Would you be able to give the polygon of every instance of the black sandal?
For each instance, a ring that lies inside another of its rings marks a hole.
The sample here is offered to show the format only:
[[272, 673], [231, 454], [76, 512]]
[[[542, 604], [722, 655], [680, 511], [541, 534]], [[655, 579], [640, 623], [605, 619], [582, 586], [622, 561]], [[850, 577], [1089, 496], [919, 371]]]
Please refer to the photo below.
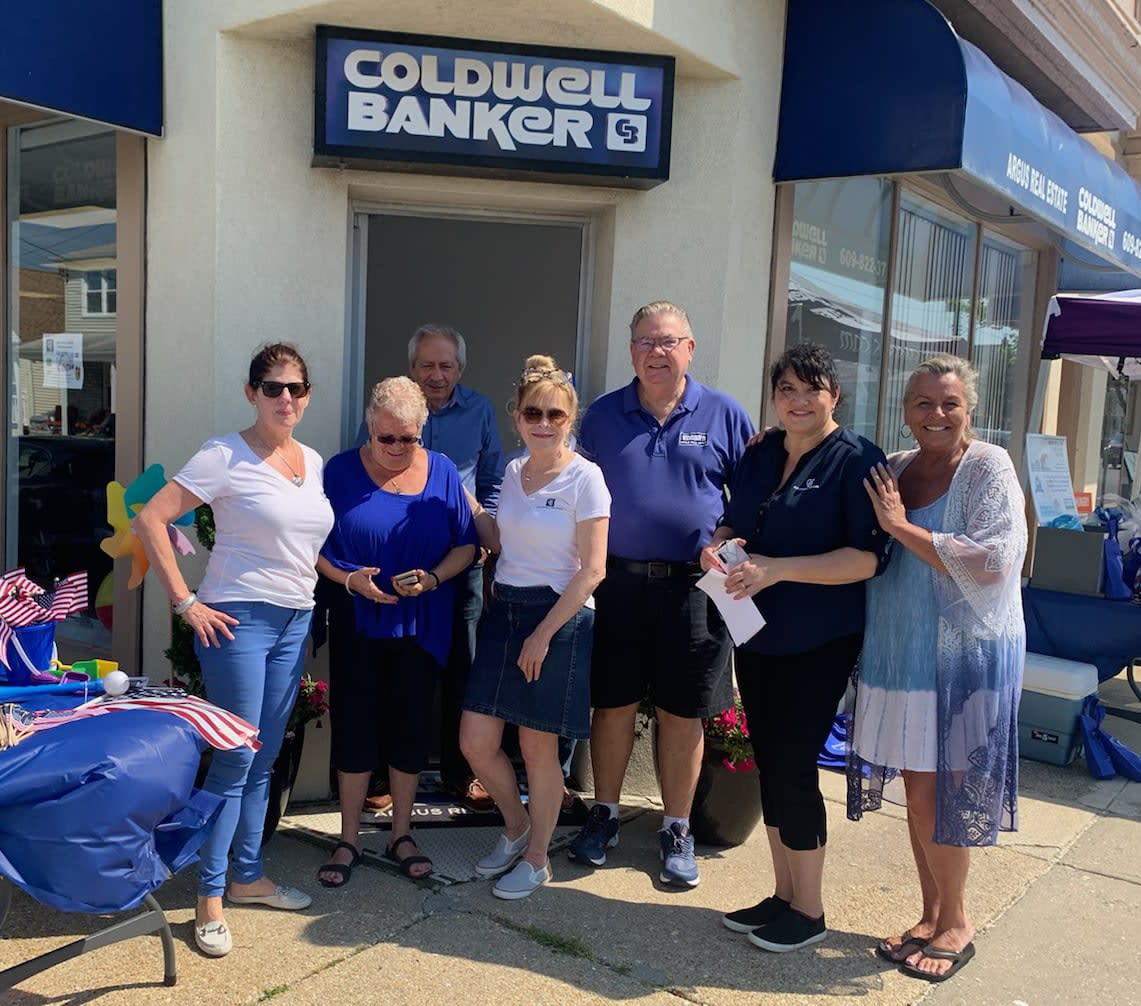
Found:
[[[425, 879], [433, 872], [432, 863], [429, 857], [422, 855], [410, 855], [402, 859], [395, 854], [395, 850], [405, 843], [415, 844], [411, 834], [406, 834], [393, 840], [386, 848], [383, 854], [383, 858], [396, 865], [404, 876], [413, 880]], [[420, 875], [414, 875], [411, 871], [412, 866], [427, 864], [430, 870]]]
[[[361, 858], [361, 851], [348, 842], [340, 841], [334, 848], [334, 854], [342, 849], [348, 849], [352, 854], [352, 858], [348, 864], [329, 862], [319, 868], [318, 873], [318, 880], [321, 885], [327, 888], [339, 888], [345, 886], [351, 878], [353, 869], [359, 862]], [[321, 877], [322, 873], [336, 873], [340, 879], [334, 881]]]

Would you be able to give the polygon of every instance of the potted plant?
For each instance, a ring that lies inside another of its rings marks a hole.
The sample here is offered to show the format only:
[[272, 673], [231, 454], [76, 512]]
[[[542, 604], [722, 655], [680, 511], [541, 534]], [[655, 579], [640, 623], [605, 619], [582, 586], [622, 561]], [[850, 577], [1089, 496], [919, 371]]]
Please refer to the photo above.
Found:
[[[320, 720], [328, 710], [328, 685], [305, 674], [302, 679], [297, 699], [290, 715], [282, 745], [271, 772], [266, 820], [263, 832], [263, 843], [271, 837], [286, 809], [303, 752], [305, 725], [314, 720]], [[194, 650], [194, 635], [188, 624], [179, 616], [171, 616], [171, 646], [164, 651], [173, 671], [164, 684], [184, 689], [189, 694], [206, 697], [199, 662]], [[209, 551], [213, 548], [215, 537], [213, 514], [208, 504], [196, 509], [194, 524], [199, 542]], [[211, 751], [207, 748], [199, 781], [204, 777]]]
[[[733, 706], [716, 715], [703, 719], [704, 754], [690, 816], [691, 830], [696, 840], [704, 845], [733, 846], [745, 843], [761, 818], [760, 787], [746, 716], [738, 689], [733, 689]], [[639, 710], [636, 733], [641, 736], [654, 722], [654, 707], [645, 700]], [[655, 732], [655, 764], [657, 759]]]

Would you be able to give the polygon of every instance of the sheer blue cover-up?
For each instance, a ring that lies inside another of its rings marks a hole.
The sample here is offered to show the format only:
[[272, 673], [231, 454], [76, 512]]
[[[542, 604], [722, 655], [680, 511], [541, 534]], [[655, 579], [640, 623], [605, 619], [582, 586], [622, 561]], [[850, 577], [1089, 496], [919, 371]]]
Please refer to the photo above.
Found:
[[[1026, 652], [1018, 585], [1026, 539], [1021, 493], [1008, 455], [990, 445], [972, 442], [945, 496], [927, 507], [908, 512], [910, 521], [933, 531], [934, 544], [949, 573], [941, 573], [899, 545], [886, 573], [868, 585], [868, 625], [859, 668], [848, 777], [848, 816], [855, 821], [887, 800], [904, 804], [902, 770], [935, 771], [937, 778], [935, 842], [951, 846], [994, 845], [998, 831], [1017, 828], [1017, 711]], [[915, 453], [891, 458], [898, 474]]]

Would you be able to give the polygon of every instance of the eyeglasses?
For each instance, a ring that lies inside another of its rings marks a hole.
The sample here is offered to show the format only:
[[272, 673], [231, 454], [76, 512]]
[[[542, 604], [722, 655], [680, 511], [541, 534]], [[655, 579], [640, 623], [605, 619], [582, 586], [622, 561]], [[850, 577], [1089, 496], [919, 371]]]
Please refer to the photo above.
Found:
[[282, 382], [267, 380], [256, 380], [250, 383], [254, 389], [260, 388], [265, 396], [269, 398], [279, 398], [287, 388], [292, 399], [300, 399], [306, 397], [311, 389], [309, 381], [297, 382]]
[[545, 417], [550, 425], [564, 425], [569, 419], [569, 415], [564, 409], [554, 408], [545, 410], [534, 406], [520, 408], [519, 413], [526, 424], [531, 425], [539, 424]]
[[415, 444], [418, 445], [422, 443], [422, 438], [417, 436], [405, 435], [398, 436], [389, 434], [375, 435], [373, 439], [379, 443], [388, 446], [398, 443], [404, 447], [408, 447]]
[[646, 352], [650, 352], [656, 349], [660, 349], [667, 353], [672, 352], [685, 339], [676, 337], [669, 337], [657, 340], [646, 338], [631, 339], [632, 343], [641, 351]]

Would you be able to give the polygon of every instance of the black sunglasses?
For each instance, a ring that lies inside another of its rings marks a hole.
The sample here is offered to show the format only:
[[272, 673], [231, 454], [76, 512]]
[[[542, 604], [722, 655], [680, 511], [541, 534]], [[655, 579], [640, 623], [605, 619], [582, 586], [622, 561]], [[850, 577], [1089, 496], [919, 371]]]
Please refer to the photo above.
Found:
[[250, 383], [254, 389], [260, 388], [264, 395], [269, 398], [279, 398], [287, 388], [293, 399], [305, 398], [309, 393], [311, 384], [307, 381], [299, 382], [283, 382], [259, 379]]
[[545, 410], [534, 406], [530, 406], [518, 410], [524, 421], [529, 425], [538, 424], [545, 417], [551, 425], [561, 425], [567, 422], [570, 416], [564, 409], [554, 408]]
[[398, 443], [405, 447], [422, 443], [422, 438], [408, 435], [395, 436], [397, 435], [383, 434], [385, 435], [375, 435], [374, 438], [379, 443], [389, 446]]

